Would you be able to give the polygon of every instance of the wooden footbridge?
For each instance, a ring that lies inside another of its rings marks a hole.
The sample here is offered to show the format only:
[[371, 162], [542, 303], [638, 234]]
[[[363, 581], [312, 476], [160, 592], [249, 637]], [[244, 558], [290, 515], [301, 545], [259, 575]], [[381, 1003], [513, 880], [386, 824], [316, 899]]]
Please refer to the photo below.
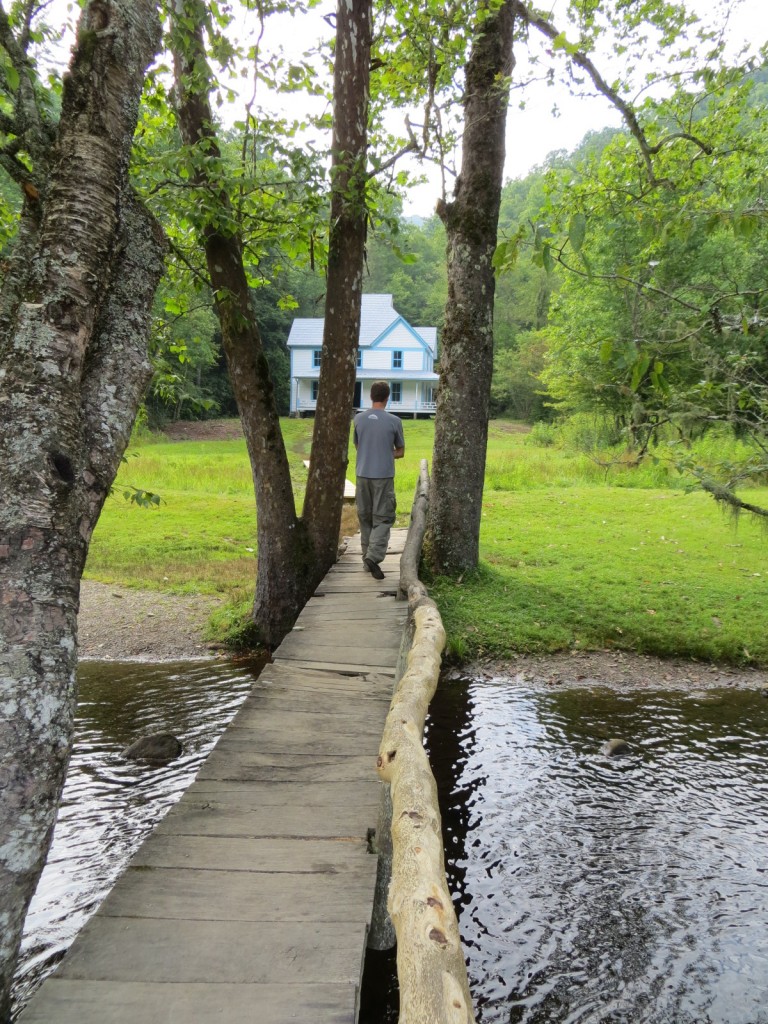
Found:
[[[440, 616], [415, 574], [427, 515], [428, 472], [424, 461], [409, 531], [393, 531], [382, 581], [376, 581], [363, 567], [358, 536], [329, 572], [183, 797], [138, 851], [99, 910], [82, 931], [55, 973], [41, 986], [19, 1018], [20, 1024], [271, 1024], [356, 1024], [367, 931], [372, 921], [382, 943], [397, 933], [401, 1020], [414, 1024], [470, 1024], [474, 1020], [456, 919], [446, 883], [436, 789], [422, 741], [424, 721], [438, 676], [444, 636]], [[392, 819], [380, 825], [381, 807], [391, 807]], [[408, 602], [395, 600], [399, 588], [408, 593]]]
[[378, 860], [371, 852], [371, 835], [378, 823], [381, 786], [374, 765], [392, 693], [407, 607], [395, 598], [405, 531], [395, 531], [384, 563], [385, 581], [375, 581], [363, 567], [357, 538], [323, 581], [188, 790], [138, 852], [100, 909], [81, 933], [57, 971], [42, 986], [19, 1019], [25, 1024], [225, 1024], [354, 1023]]

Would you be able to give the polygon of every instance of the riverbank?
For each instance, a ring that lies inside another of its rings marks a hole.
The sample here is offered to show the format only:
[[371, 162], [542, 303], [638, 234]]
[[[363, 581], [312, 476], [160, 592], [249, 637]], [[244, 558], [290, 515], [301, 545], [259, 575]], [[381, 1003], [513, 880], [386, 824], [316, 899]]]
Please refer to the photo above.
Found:
[[686, 659], [664, 659], [655, 656], [615, 650], [552, 653], [548, 655], [522, 655], [508, 660], [473, 663], [450, 669], [449, 678], [495, 679], [503, 678], [523, 686], [548, 689], [606, 687], [619, 690], [675, 690], [696, 691], [725, 688], [746, 689], [763, 689], [768, 697], [768, 671], [763, 669], [716, 664]]
[[[79, 623], [81, 660], [164, 662], [212, 657], [221, 653], [220, 646], [205, 640], [207, 619], [220, 600], [210, 596], [183, 596], [82, 581]], [[648, 655], [617, 651], [583, 651], [544, 655], [523, 655], [507, 661], [471, 663], [450, 671], [456, 677], [490, 678], [503, 676], [525, 685], [550, 688], [604, 686], [635, 689], [696, 690], [726, 687], [768, 689], [768, 671], [680, 659], [667, 660]]]
[[79, 618], [79, 655], [81, 660], [125, 661], [136, 660], [151, 662], [185, 660], [214, 656], [219, 645], [212, 645], [205, 640], [205, 630], [212, 611], [222, 602], [213, 595], [174, 595], [162, 592], [129, 588], [83, 580], [81, 586], [81, 597]]

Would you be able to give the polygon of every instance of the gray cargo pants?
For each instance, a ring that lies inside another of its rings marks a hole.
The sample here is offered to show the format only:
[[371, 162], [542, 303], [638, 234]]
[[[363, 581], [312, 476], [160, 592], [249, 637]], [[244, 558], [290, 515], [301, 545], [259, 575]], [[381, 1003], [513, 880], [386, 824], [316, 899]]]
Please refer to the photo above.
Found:
[[356, 477], [356, 505], [361, 531], [361, 542], [363, 558], [367, 558], [378, 564], [383, 561], [386, 554], [391, 528], [395, 520], [396, 510], [396, 499], [393, 478], [374, 478]]

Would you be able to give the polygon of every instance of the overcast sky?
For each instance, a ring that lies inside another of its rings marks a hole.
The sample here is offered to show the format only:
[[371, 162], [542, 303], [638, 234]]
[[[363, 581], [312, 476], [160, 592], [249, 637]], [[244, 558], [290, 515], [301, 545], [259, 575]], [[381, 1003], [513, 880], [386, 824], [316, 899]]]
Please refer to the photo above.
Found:
[[[619, 124], [620, 118], [608, 101], [598, 95], [583, 97], [572, 96], [564, 86], [550, 86], [538, 81], [521, 90], [513, 90], [508, 119], [505, 175], [506, 179], [524, 176], [534, 167], [543, 163], [549, 153], [558, 149], [573, 150], [588, 131]], [[724, 0], [689, 0], [689, 5], [703, 17], [723, 17], [718, 8], [728, 14], [727, 34], [732, 54], [747, 40], [755, 49], [768, 41], [768, 0], [744, 0], [740, 3]], [[277, 37], [295, 55], [321, 32], [327, 37], [332, 31], [322, 16], [335, 9], [334, 0], [325, 0], [318, 11], [296, 18], [281, 17], [268, 26], [266, 42]], [[432, 169], [428, 183], [411, 189], [404, 205], [405, 214], [431, 215], [440, 194], [439, 174]], [[517, 46], [516, 51], [518, 62], [513, 78], [518, 82], [529, 75], [530, 69], [525, 67], [525, 47]], [[597, 56], [595, 60], [607, 76], [618, 73], [615, 61], [612, 70], [609, 58]], [[565, 0], [554, 0], [552, 18], [558, 24], [558, 10]], [[649, 53], [649, 67], [655, 56]]]
[[[550, 87], [540, 82], [512, 92], [508, 119], [505, 175], [507, 179], [525, 176], [533, 167], [540, 165], [552, 150], [575, 148], [587, 132], [620, 123], [618, 114], [602, 96], [574, 97], [562, 86]], [[732, 54], [747, 40], [755, 50], [768, 41], [768, 0], [688, 0], [689, 5], [703, 18], [728, 16], [727, 34]], [[281, 45], [289, 58], [295, 60], [320, 37], [329, 38], [334, 31], [324, 17], [335, 10], [335, 0], [322, 0], [317, 9], [295, 17], [280, 15], [268, 19], [262, 45], [269, 50]], [[405, 214], [431, 215], [440, 194], [439, 174], [433, 169], [428, 183], [411, 189], [404, 205]], [[230, 123], [242, 118], [244, 105], [250, 99], [251, 87], [241, 80], [237, 86], [243, 100], [218, 111]], [[301, 117], [311, 103], [305, 96], [277, 97], [274, 102], [290, 116]], [[235, 29], [244, 43], [257, 29], [255, 16], [247, 15]], [[516, 47], [517, 64], [513, 78], [517, 83], [527, 77], [524, 46]], [[618, 70], [605, 55], [598, 55], [594, 59], [606, 76], [618, 74]], [[568, 0], [551, 0], [552, 20], [559, 25], [559, 13]], [[66, 9], [72, 7], [70, 0], [53, 0], [49, 11], [59, 9], [63, 21]], [[539, 44], [539, 34], [531, 29], [531, 37]], [[259, 103], [265, 103], [268, 98], [262, 91], [259, 96]], [[399, 113], [396, 124], [399, 131], [403, 115]], [[649, 66], [653, 64], [654, 54], [648, 54]], [[66, 59], [61, 48], [61, 60]]]

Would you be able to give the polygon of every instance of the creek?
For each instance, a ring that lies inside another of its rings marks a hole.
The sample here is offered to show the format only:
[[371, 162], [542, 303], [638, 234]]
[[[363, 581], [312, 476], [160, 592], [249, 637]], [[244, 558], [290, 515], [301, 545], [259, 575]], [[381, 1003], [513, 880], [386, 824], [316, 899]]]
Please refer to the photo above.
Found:
[[[455, 894], [479, 1021], [485, 1024], [762, 1024], [768, 1020], [768, 705], [761, 690], [644, 691], [563, 687], [531, 688], [500, 678], [448, 682], [439, 689], [431, 711], [428, 741], [440, 792], [450, 889]], [[606, 756], [605, 741], [616, 736], [629, 741], [627, 756]]]
[[[213, 746], [249, 692], [261, 666], [253, 663], [208, 660], [161, 664], [102, 662], [83, 662], [78, 669], [79, 696], [75, 727], [75, 741], [49, 857], [28, 913], [14, 989], [14, 1016], [18, 1015], [32, 993], [53, 970], [77, 933], [98, 907], [141, 842], [188, 787]], [[121, 751], [140, 735], [170, 731], [183, 742], [182, 755], [165, 766], [154, 766], [125, 759]]]
[[[493, 1024], [768, 1024], [768, 701], [760, 690], [647, 691], [523, 685], [507, 678], [444, 680], [432, 704], [427, 739], [440, 793], [449, 884], [457, 903], [479, 1023]], [[15, 993], [17, 1011], [61, 958], [77, 932], [96, 909], [144, 837], [181, 795], [250, 689], [260, 667], [220, 660], [167, 665], [84, 663], [80, 669], [76, 744], [49, 860], [28, 917]], [[398, 1019], [393, 956], [378, 954], [367, 958], [361, 1024], [387, 1024]], [[128, 762], [120, 753], [138, 734], [173, 731], [184, 743], [183, 756], [162, 768]], [[631, 747], [624, 757], [608, 757], [603, 746], [612, 737], [625, 738]]]

